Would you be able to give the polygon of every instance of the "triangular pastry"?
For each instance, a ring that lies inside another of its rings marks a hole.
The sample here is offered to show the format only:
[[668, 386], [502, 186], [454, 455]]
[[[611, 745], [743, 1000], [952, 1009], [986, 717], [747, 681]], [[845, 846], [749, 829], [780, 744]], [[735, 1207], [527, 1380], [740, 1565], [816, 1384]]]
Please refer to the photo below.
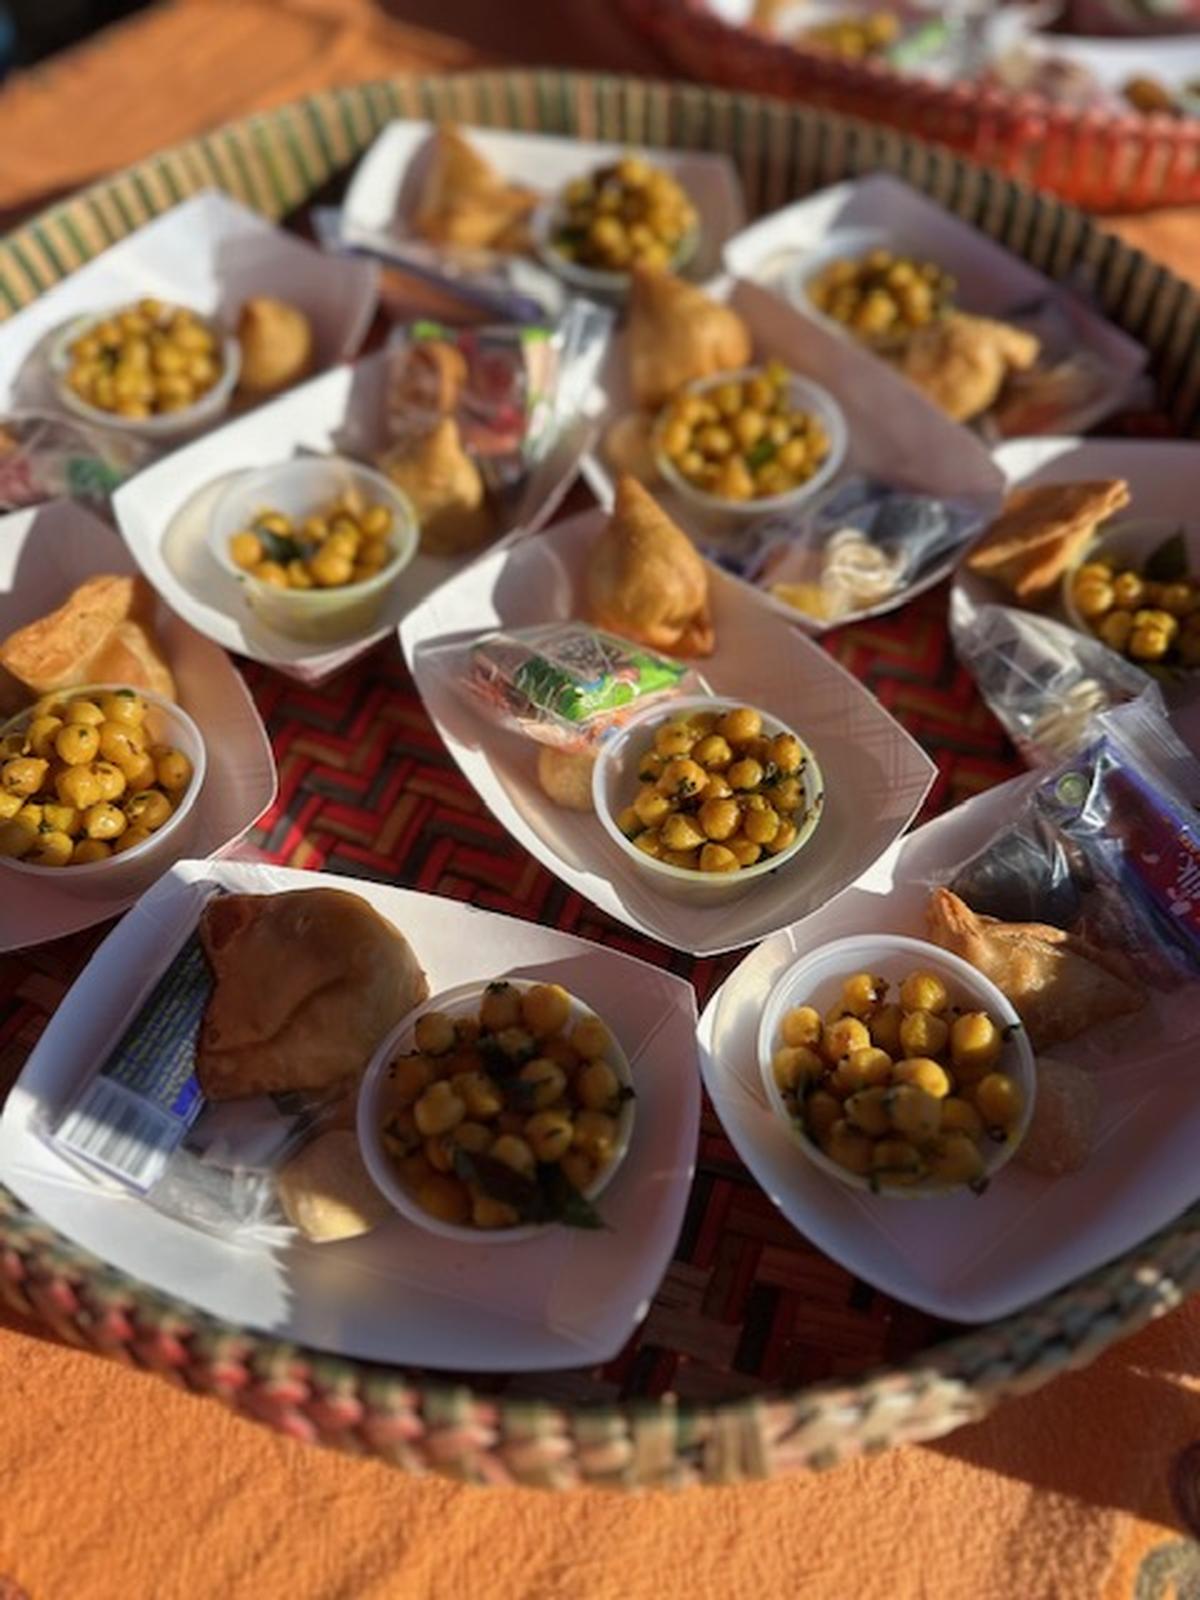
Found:
[[1037, 337], [1002, 321], [952, 311], [918, 329], [906, 340], [895, 358], [901, 372], [953, 421], [966, 422], [992, 406], [1010, 373], [1027, 371], [1037, 359], [1041, 347]]
[[606, 527], [590, 551], [585, 578], [585, 611], [591, 623], [657, 649], [681, 656], [711, 655], [716, 641], [709, 606], [708, 567], [689, 539], [634, 477], [626, 475], [618, 480], [613, 509]]
[[1045, 597], [1075, 557], [1088, 543], [1099, 525], [1130, 503], [1129, 487], [1122, 479], [1039, 485], [1015, 490], [1008, 497], [1000, 516], [991, 524], [967, 557], [967, 567], [1002, 584], [1028, 604]]
[[753, 345], [748, 328], [740, 316], [688, 282], [658, 269], [635, 268], [632, 274], [627, 335], [632, 389], [637, 404], [645, 409], [657, 409], [685, 385], [696, 380], [748, 366], [752, 358]]
[[507, 183], [486, 158], [476, 151], [455, 124], [440, 124], [432, 138], [427, 164], [412, 216], [414, 230], [432, 243], [470, 248], [504, 247], [517, 248], [519, 243], [511, 237], [513, 228], [532, 210], [537, 198], [530, 192]]
[[492, 536], [494, 526], [483, 479], [476, 464], [463, 449], [457, 423], [451, 417], [444, 417], [410, 446], [383, 457], [382, 468], [413, 505], [421, 530], [421, 550], [427, 554], [446, 555], [463, 553], [481, 546]]

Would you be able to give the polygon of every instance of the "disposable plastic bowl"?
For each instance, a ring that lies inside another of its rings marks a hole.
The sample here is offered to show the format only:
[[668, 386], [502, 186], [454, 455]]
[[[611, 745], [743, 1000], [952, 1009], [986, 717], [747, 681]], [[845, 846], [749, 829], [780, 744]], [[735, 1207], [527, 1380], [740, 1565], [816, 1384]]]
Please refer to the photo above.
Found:
[[[342, 457], [312, 457], [287, 461], [239, 476], [222, 492], [212, 511], [208, 535], [210, 552], [221, 568], [243, 587], [249, 607], [263, 624], [288, 637], [319, 642], [343, 640], [368, 632], [378, 617], [388, 591], [418, 551], [419, 527], [410, 502], [382, 473]], [[336, 588], [284, 589], [257, 580], [235, 564], [228, 549], [231, 537], [251, 524], [255, 516], [269, 510], [282, 513], [297, 524], [317, 513], [350, 489], [358, 490], [369, 503], [386, 505], [394, 518], [389, 536], [394, 552], [392, 560], [370, 579]]]
[[50, 348], [49, 365], [58, 400], [72, 414], [95, 425], [111, 429], [151, 442], [161, 442], [186, 435], [217, 420], [228, 408], [240, 375], [241, 353], [238, 341], [219, 326], [213, 318], [192, 311], [220, 343], [222, 370], [215, 384], [192, 405], [182, 410], [158, 414], [142, 419], [125, 418], [92, 405], [77, 394], [66, 380], [70, 365], [70, 347], [93, 327], [127, 307], [128, 303], [73, 319], [56, 336]]
[[732, 900], [748, 892], [765, 877], [790, 868], [818, 826], [824, 803], [824, 781], [816, 756], [805, 739], [790, 726], [759, 707], [764, 734], [771, 737], [786, 733], [798, 738], [806, 758], [799, 777], [806, 793], [795, 840], [784, 850], [736, 873], [709, 873], [678, 867], [654, 858], [637, 849], [616, 824], [616, 816], [631, 803], [638, 788], [637, 765], [651, 746], [653, 731], [687, 711], [723, 711], [745, 704], [733, 697], [695, 696], [656, 702], [634, 715], [611, 741], [602, 746], [593, 770], [593, 803], [601, 824], [629, 862], [653, 885], [672, 898], [706, 904]]
[[[609, 303], [627, 298], [631, 283], [631, 273], [626, 270], [608, 270], [589, 267], [568, 259], [555, 244], [554, 235], [562, 221], [561, 203], [556, 197], [539, 204], [531, 216], [530, 229], [536, 251], [543, 264], [564, 282], [584, 295]], [[678, 273], [687, 267], [699, 248], [701, 233], [698, 225], [680, 241], [669, 263], [669, 270]]]
[[[1139, 572], [1152, 554], [1166, 541], [1181, 531], [1179, 522], [1172, 518], [1132, 518], [1119, 520], [1109, 528], [1103, 528], [1065, 571], [1060, 581], [1060, 598], [1063, 611], [1070, 624], [1084, 634], [1096, 637], [1096, 630], [1079, 611], [1073, 596], [1074, 581], [1081, 566], [1100, 559], [1109, 559]], [[1200, 580], [1200, 536], [1190, 534], [1185, 527], [1182, 532], [1188, 556], [1188, 576]]]
[[[196, 724], [181, 707], [143, 688], [136, 691], [148, 705], [146, 724], [151, 742], [173, 745], [191, 760], [193, 776], [171, 818], [142, 844], [94, 863], [61, 867], [48, 867], [0, 856], [0, 869], [22, 876], [31, 883], [51, 881], [56, 889], [66, 889], [88, 898], [120, 897], [142, 891], [186, 855], [196, 818], [196, 804], [205, 780], [207, 761], [205, 742]], [[129, 687], [119, 682], [82, 686], [61, 691], [62, 697], [93, 696]], [[27, 727], [33, 712], [32, 705], [0, 727], [0, 738]]]
[[[382, 1140], [388, 1068], [396, 1057], [413, 1049], [417, 1021], [428, 1012], [443, 1012], [455, 1018], [477, 1015], [486, 986], [474, 982], [445, 992], [412, 1011], [380, 1045], [364, 1075], [357, 1104], [357, 1134], [363, 1158], [374, 1183], [396, 1211], [427, 1231], [449, 1239], [476, 1245], [509, 1244], [542, 1236], [557, 1223], [526, 1224], [504, 1229], [485, 1229], [446, 1222], [426, 1212], [401, 1180]], [[593, 1203], [608, 1188], [628, 1151], [634, 1125], [636, 1099], [626, 1098], [617, 1117], [617, 1141], [612, 1159], [582, 1195]], [[623, 1086], [633, 1088], [633, 1074], [628, 1059], [609, 1027], [610, 1046], [604, 1057]], [[585, 1018], [603, 1019], [572, 995], [569, 1029]], [[511, 980], [514, 987], [522, 991], [535, 987], [536, 980]]]
[[[675, 492], [699, 509], [712, 516], [752, 519], [793, 510], [809, 501], [832, 480], [844, 462], [848, 446], [848, 431], [843, 413], [831, 394], [821, 386], [793, 373], [789, 380], [789, 399], [792, 408], [813, 414], [821, 422], [829, 441], [828, 453], [816, 472], [805, 482], [783, 493], [743, 501], [726, 499], [699, 488], [688, 480], [665, 453], [655, 444], [655, 460], [659, 473]], [[703, 395], [726, 383], [744, 381], [761, 373], [762, 367], [749, 367], [700, 379], [687, 386], [686, 394]], [[663, 409], [656, 424], [656, 434], [668, 408]]]
[[854, 972], [867, 971], [888, 981], [893, 995], [905, 977], [918, 970], [929, 971], [943, 979], [953, 1006], [987, 1012], [1002, 1029], [1011, 1029], [995, 1068], [1012, 1076], [1023, 1093], [1023, 1111], [1018, 1125], [1003, 1143], [984, 1143], [985, 1176], [990, 1179], [1012, 1159], [1030, 1125], [1036, 1094], [1035, 1059], [1027, 1035], [1013, 1006], [997, 986], [963, 959], [927, 942], [906, 936], [881, 933], [865, 933], [836, 940], [805, 953], [782, 973], [769, 993], [760, 1021], [757, 1044], [761, 1079], [770, 1104], [806, 1157], [831, 1179], [856, 1190], [899, 1199], [937, 1198], [964, 1188], [926, 1180], [919, 1184], [872, 1187], [870, 1179], [850, 1172], [827, 1157], [791, 1117], [773, 1075], [772, 1056], [779, 1043], [782, 1018], [792, 1008], [811, 1004], [823, 1014], [838, 1001], [843, 980]]

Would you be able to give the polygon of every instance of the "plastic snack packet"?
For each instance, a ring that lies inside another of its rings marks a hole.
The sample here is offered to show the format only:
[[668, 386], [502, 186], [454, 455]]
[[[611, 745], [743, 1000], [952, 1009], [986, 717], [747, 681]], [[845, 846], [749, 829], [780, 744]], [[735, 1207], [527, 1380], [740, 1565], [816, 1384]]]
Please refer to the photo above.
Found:
[[611, 736], [631, 712], [651, 700], [704, 690], [703, 680], [685, 664], [581, 623], [570, 622], [488, 634], [466, 646], [435, 647], [430, 653], [449, 681], [475, 705], [490, 714], [500, 725], [539, 742], [573, 753], [590, 753]]
[[983, 699], [1030, 765], [1049, 765], [1075, 753], [1094, 737], [1094, 720], [1100, 713], [1141, 697], [1161, 717], [1167, 713], [1159, 686], [1134, 663], [1073, 628], [1024, 610], [987, 604], [977, 610], [952, 612], [951, 628], [958, 657], [975, 679]]
[[599, 368], [614, 319], [609, 311], [586, 300], [572, 300], [558, 323], [454, 328], [424, 321], [394, 330], [388, 344], [387, 431], [389, 446], [402, 445], [425, 433], [441, 416], [454, 415], [464, 444], [493, 492], [513, 490], [551, 447], [565, 424], [581, 409]]
[[[913, 492], [855, 475], [794, 516], [774, 516], [754, 525], [749, 542], [735, 559], [743, 577], [813, 617], [830, 622], [845, 620], [899, 595], [972, 537], [994, 508], [980, 500], [948, 499]], [[727, 553], [722, 554], [722, 565], [732, 565]]]
[[104, 510], [116, 488], [146, 461], [148, 453], [145, 447], [131, 440], [91, 428], [63, 416], [30, 411], [14, 413], [0, 420], [0, 512], [8, 512], [59, 498], [71, 498]]

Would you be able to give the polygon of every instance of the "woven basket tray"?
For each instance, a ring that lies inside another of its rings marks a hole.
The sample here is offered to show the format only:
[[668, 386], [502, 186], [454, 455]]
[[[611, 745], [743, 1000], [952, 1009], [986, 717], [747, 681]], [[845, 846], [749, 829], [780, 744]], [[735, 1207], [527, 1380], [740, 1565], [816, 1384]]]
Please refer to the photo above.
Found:
[[[289, 1435], [481, 1482], [629, 1487], [723, 1481], [828, 1466], [852, 1454], [937, 1436], [983, 1415], [1006, 1395], [1035, 1388], [1173, 1307], [1200, 1282], [1200, 1206], [1126, 1257], [1022, 1314], [967, 1336], [951, 1336], [905, 1308], [885, 1304], [803, 1244], [739, 1167], [710, 1113], [684, 1239], [639, 1341], [602, 1372], [470, 1383], [327, 1356], [227, 1325], [147, 1290], [57, 1236], [0, 1187], [0, 1292], [15, 1310], [41, 1319], [62, 1338], [212, 1395]], [[13, 310], [110, 243], [195, 190], [217, 184], [272, 217], [292, 212], [349, 166], [391, 116], [434, 116], [612, 140], [724, 150], [738, 163], [752, 210], [774, 206], [817, 186], [873, 169], [893, 170], [1054, 277], [1086, 273], [1102, 306], [1150, 349], [1163, 407], [1181, 433], [1196, 431], [1200, 401], [1199, 298], [1181, 282], [1058, 203], [889, 132], [747, 96], [594, 77], [512, 73], [371, 84], [321, 95], [218, 131], [93, 187], [0, 242], [0, 298]], [[496, 830], [473, 849], [484, 884], [513, 883], [507, 905], [603, 938], [608, 924], [542, 887], [535, 906], [528, 860]], [[874, 658], [914, 636], [944, 638], [944, 597], [934, 593], [865, 634], [846, 629], [841, 658], [874, 681]], [[382, 657], [337, 681], [344, 695], [393, 696], [400, 726], [429, 728], [404, 669]], [[788, 1293], [810, 1313], [806, 1361], [773, 1355], [759, 1298]], [[30, 1009], [0, 1027], [0, 1069], [31, 1042]], [[247, 671], [276, 728], [288, 704], [266, 672]], [[449, 790], [451, 768], [430, 729], [421, 735], [424, 760], [445, 762], [422, 792]], [[668, 958], [708, 993], [729, 965]], [[413, 882], [418, 868], [411, 854], [379, 869]], [[987, 773], [1002, 774], [1009, 759], [996, 736]], [[738, 1281], [759, 1279], [732, 1315]], [[716, 1250], [718, 1267], [700, 1271], [701, 1255]], [[318, 704], [328, 717], [333, 685]]]
[[883, 63], [839, 60], [748, 26], [737, 26], [720, 18], [707, 0], [619, 0], [626, 13], [683, 73], [700, 81], [773, 94], [904, 130], [907, 134], [944, 145], [1085, 209], [1112, 213], [1200, 202], [1200, 119], [1065, 108], [1037, 97], [969, 83], [943, 84], [895, 71]]

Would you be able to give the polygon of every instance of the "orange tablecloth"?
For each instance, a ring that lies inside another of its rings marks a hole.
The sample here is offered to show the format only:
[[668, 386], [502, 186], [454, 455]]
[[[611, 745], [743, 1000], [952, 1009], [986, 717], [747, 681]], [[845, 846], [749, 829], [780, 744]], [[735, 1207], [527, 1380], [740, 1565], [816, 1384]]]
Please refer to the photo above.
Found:
[[[813, 1479], [631, 1499], [592, 1492], [561, 1496], [423, 1482], [284, 1440], [163, 1383], [66, 1348], [0, 1312], [0, 1600], [353, 1600], [636, 1600], [640, 1597], [737, 1600], [1187, 1600], [1200, 1589], [1200, 1405], [1200, 1302], [1194, 1302], [1096, 1363], [934, 1446], [905, 1449]], [[176, 0], [0, 93], [0, 206], [26, 205], [214, 123], [317, 87], [407, 69], [443, 70], [476, 59], [472, 45], [386, 19], [366, 0]], [[617, 67], [645, 65], [644, 53], [617, 32], [600, 0], [523, 0], [513, 7], [449, 0], [419, 8], [448, 27], [457, 17], [496, 54], [507, 39], [544, 59]], [[1125, 234], [1200, 279], [1200, 220], [1180, 214], [1123, 221]]]

